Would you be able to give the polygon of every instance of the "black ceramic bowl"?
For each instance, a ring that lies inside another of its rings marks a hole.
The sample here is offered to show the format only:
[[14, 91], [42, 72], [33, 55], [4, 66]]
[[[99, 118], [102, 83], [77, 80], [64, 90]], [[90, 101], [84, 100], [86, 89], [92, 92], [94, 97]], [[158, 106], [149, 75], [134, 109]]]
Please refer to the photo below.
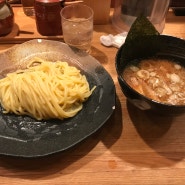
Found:
[[173, 60], [178, 61], [181, 65], [185, 66], [185, 40], [178, 38], [170, 36], [160, 35], [156, 35], [154, 36], [145, 36], [134, 41], [128, 45], [124, 44], [121, 47], [118, 51], [116, 57], [116, 68], [118, 76], [118, 80], [122, 90], [124, 94], [130, 102], [140, 109], [144, 110], [148, 110], [155, 111], [161, 113], [173, 114], [185, 112], [185, 105], [171, 105], [155, 101], [147, 97], [142, 95], [129, 86], [123, 78], [122, 75], [123, 72], [128, 63], [134, 60], [145, 59], [149, 58], [154, 57]]

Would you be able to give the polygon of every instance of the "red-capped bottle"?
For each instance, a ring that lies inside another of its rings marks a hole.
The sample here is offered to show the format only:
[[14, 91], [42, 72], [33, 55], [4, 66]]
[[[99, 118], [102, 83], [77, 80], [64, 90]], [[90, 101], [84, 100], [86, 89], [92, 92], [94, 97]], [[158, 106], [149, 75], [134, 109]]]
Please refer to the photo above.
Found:
[[6, 1], [8, 0], [0, 0], [0, 36], [3, 36], [8, 34], [12, 31], [14, 24], [14, 13], [12, 8], [8, 2]]
[[60, 35], [62, 34], [62, 30], [61, 21], [60, 12], [62, 8], [63, 0], [35, 0], [34, 6], [37, 30], [41, 35], [48, 36], [53, 36]]

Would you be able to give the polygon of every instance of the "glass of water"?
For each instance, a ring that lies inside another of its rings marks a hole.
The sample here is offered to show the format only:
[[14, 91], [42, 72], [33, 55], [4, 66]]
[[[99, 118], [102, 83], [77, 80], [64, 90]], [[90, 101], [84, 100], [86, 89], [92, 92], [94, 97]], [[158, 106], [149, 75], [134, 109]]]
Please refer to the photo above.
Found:
[[89, 53], [91, 49], [91, 43], [93, 35], [93, 10], [89, 7], [80, 3], [77, 4], [69, 5], [65, 7], [61, 10], [61, 20], [62, 24], [63, 36], [65, 43], [69, 45], [70, 46], [75, 47], [81, 50], [85, 51]]

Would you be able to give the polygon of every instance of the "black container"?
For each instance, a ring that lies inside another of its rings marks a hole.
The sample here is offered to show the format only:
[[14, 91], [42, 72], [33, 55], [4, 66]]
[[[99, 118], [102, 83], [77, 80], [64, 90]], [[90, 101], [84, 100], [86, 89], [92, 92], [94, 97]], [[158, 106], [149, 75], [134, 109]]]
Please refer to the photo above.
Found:
[[163, 114], [176, 114], [185, 112], [185, 105], [171, 105], [155, 101], [142, 95], [130, 87], [123, 78], [122, 75], [123, 72], [128, 63], [134, 60], [146, 59], [152, 57], [167, 59], [178, 61], [181, 65], [185, 67], [185, 40], [176, 37], [161, 35], [156, 36], [149, 36], [141, 37], [126, 46], [125, 43], [118, 51], [116, 57], [116, 67], [118, 78], [119, 83], [124, 94], [130, 102], [140, 109], [145, 110], [149, 110], [157, 112]]

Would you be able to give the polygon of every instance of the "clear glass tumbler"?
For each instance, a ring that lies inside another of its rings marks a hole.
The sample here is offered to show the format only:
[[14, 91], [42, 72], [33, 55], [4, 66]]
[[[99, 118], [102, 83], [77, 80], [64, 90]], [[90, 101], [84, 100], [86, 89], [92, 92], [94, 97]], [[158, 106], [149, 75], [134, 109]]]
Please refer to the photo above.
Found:
[[73, 4], [75, 5], [71, 5], [64, 7], [61, 11], [61, 20], [62, 24], [63, 36], [65, 43], [66, 43], [71, 46], [78, 48], [87, 52], [90, 52], [91, 47], [91, 43], [93, 35], [93, 10], [89, 7], [85, 5], [81, 4]]

